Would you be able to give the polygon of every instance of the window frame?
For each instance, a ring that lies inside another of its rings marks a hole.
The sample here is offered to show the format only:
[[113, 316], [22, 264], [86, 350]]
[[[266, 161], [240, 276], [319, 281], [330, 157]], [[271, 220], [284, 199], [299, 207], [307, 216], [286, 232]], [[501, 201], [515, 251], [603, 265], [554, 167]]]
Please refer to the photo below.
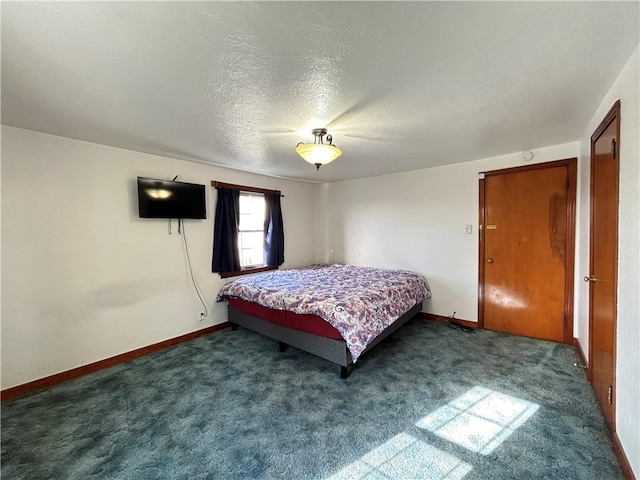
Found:
[[[241, 192], [264, 194], [275, 194], [283, 196], [280, 190], [272, 190], [256, 187], [232, 184], [211, 180], [211, 186], [217, 189], [220, 188], [225, 188], [238, 190]], [[226, 272], [218, 272], [221, 278], [227, 278], [268, 271], [276, 270], [280, 267], [278, 265], [270, 266], [263, 266], [257, 267], [252, 267], [244, 268], [238, 271]]]

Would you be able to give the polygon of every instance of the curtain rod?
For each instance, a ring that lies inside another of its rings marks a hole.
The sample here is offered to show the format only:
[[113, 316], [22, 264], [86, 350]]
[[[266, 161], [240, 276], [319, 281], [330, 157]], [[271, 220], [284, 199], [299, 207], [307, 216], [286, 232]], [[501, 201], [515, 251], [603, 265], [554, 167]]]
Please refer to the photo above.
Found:
[[272, 190], [256, 187], [247, 186], [227, 183], [211, 180], [211, 186], [217, 189], [221, 188], [225, 188], [244, 191], [253, 192], [253, 193], [274, 194], [279, 195], [284, 198], [280, 190]]

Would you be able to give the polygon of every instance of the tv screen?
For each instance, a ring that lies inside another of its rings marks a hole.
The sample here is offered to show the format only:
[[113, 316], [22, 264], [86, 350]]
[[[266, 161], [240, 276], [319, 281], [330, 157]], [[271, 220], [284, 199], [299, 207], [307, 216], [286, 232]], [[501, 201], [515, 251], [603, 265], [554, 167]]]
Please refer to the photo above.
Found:
[[206, 219], [205, 190], [204, 185], [137, 177], [138, 182], [139, 218]]

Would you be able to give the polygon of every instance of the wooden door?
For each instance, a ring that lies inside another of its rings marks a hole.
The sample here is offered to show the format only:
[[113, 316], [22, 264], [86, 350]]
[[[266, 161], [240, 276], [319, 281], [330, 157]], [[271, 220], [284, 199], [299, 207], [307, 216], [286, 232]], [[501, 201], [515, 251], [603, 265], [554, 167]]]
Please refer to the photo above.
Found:
[[590, 332], [589, 365], [592, 384], [606, 419], [612, 429], [614, 429], [615, 361], [615, 342], [617, 291], [618, 189], [619, 164], [618, 160], [619, 142], [619, 101], [614, 106], [591, 138], [591, 207], [590, 246], [590, 273], [584, 280], [589, 282], [590, 313], [589, 318]]
[[574, 221], [576, 158], [561, 161], [484, 173], [485, 179], [481, 181], [481, 223], [483, 230], [480, 236], [480, 323], [483, 328], [536, 338], [568, 343], [572, 343]]

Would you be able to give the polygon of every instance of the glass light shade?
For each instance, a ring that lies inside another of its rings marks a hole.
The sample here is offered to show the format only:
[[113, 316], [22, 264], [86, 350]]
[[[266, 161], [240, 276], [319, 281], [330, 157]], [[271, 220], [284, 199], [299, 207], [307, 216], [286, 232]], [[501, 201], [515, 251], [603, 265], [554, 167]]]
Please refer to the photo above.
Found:
[[304, 144], [296, 147], [296, 152], [306, 161], [314, 165], [318, 164], [323, 165], [327, 164], [333, 161], [341, 155], [342, 151], [338, 148], [332, 145], [324, 144]]

